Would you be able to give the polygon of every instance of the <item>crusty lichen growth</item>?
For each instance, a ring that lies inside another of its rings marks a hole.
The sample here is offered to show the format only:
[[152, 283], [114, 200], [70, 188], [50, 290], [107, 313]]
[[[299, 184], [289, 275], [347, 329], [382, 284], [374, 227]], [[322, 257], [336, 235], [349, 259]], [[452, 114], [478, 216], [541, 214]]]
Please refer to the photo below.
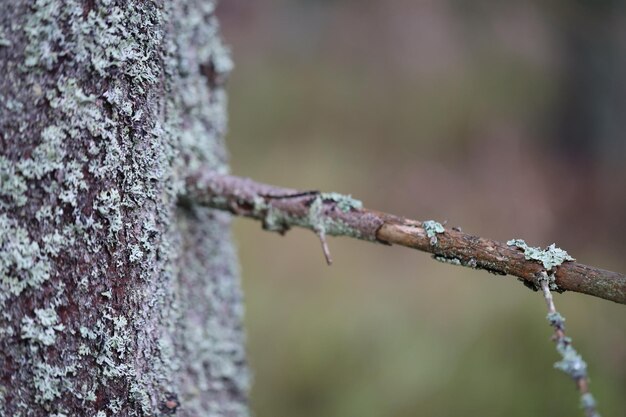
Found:
[[351, 228], [346, 224], [340, 220], [333, 219], [332, 217], [325, 215], [324, 208], [325, 201], [330, 201], [334, 203], [337, 208], [343, 212], [347, 212], [353, 209], [357, 209], [362, 207], [361, 202], [353, 199], [349, 196], [345, 196], [337, 193], [323, 193], [315, 196], [310, 204], [308, 213], [306, 217], [298, 219], [293, 219], [292, 223], [297, 226], [309, 228], [320, 234], [335, 236], [343, 236], [360, 237], [360, 232]]
[[321, 193], [320, 196], [323, 201], [332, 201], [336, 203], [337, 208], [339, 208], [342, 212], [346, 213], [352, 210], [357, 210], [363, 208], [362, 202], [353, 198], [349, 195], [346, 195], [334, 192], [327, 193]]
[[535, 260], [541, 262], [546, 270], [550, 271], [550, 270], [566, 261], [573, 261], [576, 259], [569, 255], [566, 251], [556, 247], [554, 243], [542, 250], [541, 248], [533, 247], [528, 246], [524, 240], [518, 239], [512, 239], [507, 242], [507, 245], [511, 246], [515, 246], [523, 250], [526, 259], [531, 260]]
[[38, 242], [32, 240], [27, 230], [19, 225], [17, 221], [10, 218], [4, 214], [0, 214], [0, 305], [4, 305], [7, 299], [19, 295], [27, 288], [37, 288], [50, 278], [51, 264]]
[[462, 261], [458, 258], [454, 257], [448, 257], [436, 255], [433, 255], [433, 259], [434, 259], [440, 262], [450, 264], [452, 265], [463, 266], [463, 265]]
[[430, 244], [433, 246], [437, 245], [438, 240], [437, 239], [437, 234], [444, 233], [445, 229], [442, 224], [436, 221], [432, 220], [427, 220], [422, 223], [422, 226], [426, 232], [427, 235], [430, 239]]
[[55, 308], [49, 308], [45, 309], [35, 309], [35, 314], [36, 318], [32, 318], [26, 315], [22, 320], [21, 329], [21, 338], [47, 346], [53, 345], [56, 341], [56, 332], [62, 332], [66, 328], [61, 322], [60, 324]]
[[[228, 52], [220, 41], [212, 1], [186, 0], [178, 2], [40, 0], [12, 2], [0, 16], [0, 127], [6, 147], [0, 149], [0, 381], [12, 381], [11, 388], [0, 382], [0, 416], [118, 415], [137, 416], [160, 415], [166, 393], [176, 395], [183, 406], [177, 415], [246, 415], [247, 378], [243, 349], [241, 301], [234, 258], [227, 235], [228, 220], [202, 210], [188, 218], [177, 213], [177, 200], [186, 170], [202, 163], [224, 173], [227, 169], [223, 139], [226, 128], [226, 97], [221, 83], [232, 66]], [[212, 229], [194, 241], [195, 250], [183, 249], [193, 231]], [[201, 265], [190, 262], [198, 256], [204, 256]], [[188, 366], [188, 357], [199, 365]]]
[[0, 47], [7, 47], [11, 46], [12, 43], [9, 38], [8, 38], [4, 28], [2, 27], [0, 27]]
[[[296, 216], [289, 212], [282, 210], [274, 204], [272, 199], [267, 200], [260, 196], [255, 197], [252, 217], [263, 219], [263, 228], [270, 231], [284, 232], [292, 227], [300, 227], [309, 229], [319, 234], [334, 236], [345, 236], [357, 238], [361, 238], [361, 232], [341, 220], [329, 215], [328, 211], [336, 209], [344, 213], [362, 208], [362, 202], [338, 193], [314, 193], [307, 202], [308, 208], [305, 216]], [[220, 207], [220, 196], [210, 202], [212, 207]], [[228, 207], [228, 201], [223, 201], [224, 208]]]

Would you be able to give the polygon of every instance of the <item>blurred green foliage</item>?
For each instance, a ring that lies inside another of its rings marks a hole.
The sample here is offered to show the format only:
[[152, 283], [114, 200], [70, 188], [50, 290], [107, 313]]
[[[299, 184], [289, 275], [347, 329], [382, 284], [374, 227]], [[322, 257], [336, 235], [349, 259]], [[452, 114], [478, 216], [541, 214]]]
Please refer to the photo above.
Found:
[[[461, 225], [465, 231], [501, 240], [522, 238], [535, 247], [556, 243], [582, 262], [624, 272], [626, 180], [622, 154], [623, 146], [598, 134], [596, 142], [567, 141], [569, 131], [598, 125], [564, 110], [566, 96], [589, 101], [597, 99], [568, 93], [575, 64], [568, 41], [577, 30], [598, 30], [596, 46], [605, 38], [622, 45], [611, 28], [623, 17], [608, 6], [594, 12], [591, 26], [585, 26], [586, 2], [545, 4], [532, 1], [509, 2], [317, 1], [238, 1], [224, 2], [219, 11], [226, 39], [232, 46], [237, 67], [229, 81], [231, 128], [229, 142], [234, 173], [289, 187], [350, 193], [370, 207], [418, 219], [433, 219]], [[543, 299], [514, 280], [434, 262], [422, 253], [343, 239], [329, 240], [335, 264], [328, 269], [314, 234], [293, 230], [283, 237], [265, 232], [252, 221], [235, 219], [235, 230], [242, 260], [250, 359], [255, 378], [251, 404], [256, 416], [355, 417], [435, 415], [526, 416], [530, 415], [581, 416], [574, 384], [551, 366], [557, 361]], [[623, 414], [626, 404], [626, 307], [568, 292], [554, 298], [576, 346], [589, 364], [592, 388], [604, 416]], [[597, 19], [607, 19], [603, 29], [597, 29]], [[587, 151], [602, 146], [603, 152]]]

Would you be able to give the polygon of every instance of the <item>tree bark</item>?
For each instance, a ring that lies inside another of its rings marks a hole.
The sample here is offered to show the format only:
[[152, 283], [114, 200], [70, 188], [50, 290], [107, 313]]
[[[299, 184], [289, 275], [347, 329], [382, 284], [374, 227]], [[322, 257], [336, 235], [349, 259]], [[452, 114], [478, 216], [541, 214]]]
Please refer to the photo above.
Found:
[[0, 1], [0, 193], [0, 416], [247, 416], [248, 375], [243, 344], [241, 297], [236, 259], [229, 234], [229, 215], [190, 204], [180, 207], [177, 202], [189, 171], [203, 165], [222, 173], [228, 171], [223, 140], [226, 123], [224, 81], [232, 63], [219, 38], [213, 2], [200, 0], [162, 1], [66, 0]]

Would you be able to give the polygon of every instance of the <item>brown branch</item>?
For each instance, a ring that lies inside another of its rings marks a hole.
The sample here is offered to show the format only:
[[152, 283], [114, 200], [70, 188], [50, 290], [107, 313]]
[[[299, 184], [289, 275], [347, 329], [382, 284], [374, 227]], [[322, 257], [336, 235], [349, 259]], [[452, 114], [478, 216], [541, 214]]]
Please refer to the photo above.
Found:
[[519, 247], [467, 234], [455, 228], [444, 228], [437, 222], [422, 222], [363, 208], [360, 202], [349, 197], [334, 193], [322, 193], [315, 191], [300, 191], [282, 188], [255, 182], [249, 179], [206, 171], [199, 171], [187, 178], [187, 195], [183, 197], [196, 203], [218, 209], [228, 210], [234, 214], [262, 220], [264, 229], [285, 233], [290, 227], [297, 226], [307, 228], [319, 235], [342, 235], [385, 244], [396, 244], [413, 248], [433, 254], [437, 260], [484, 270], [497, 274], [515, 276], [534, 289], [541, 288], [536, 278], [541, 271], [551, 270], [555, 276], [558, 291], [574, 291], [626, 304], [626, 275], [604, 270], [572, 261], [567, 261], [553, 268], [546, 268], [542, 263], [528, 257]]

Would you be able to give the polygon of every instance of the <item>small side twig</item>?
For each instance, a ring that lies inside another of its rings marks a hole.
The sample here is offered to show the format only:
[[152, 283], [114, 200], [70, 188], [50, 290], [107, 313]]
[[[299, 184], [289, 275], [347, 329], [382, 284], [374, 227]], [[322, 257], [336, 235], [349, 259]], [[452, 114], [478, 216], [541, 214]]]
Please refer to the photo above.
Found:
[[328, 265], [332, 265], [332, 260], [329, 248], [324, 230], [318, 230], [317, 234], [321, 242], [323, 253], [325, 257], [326, 261]]
[[553, 339], [556, 344], [556, 348], [562, 359], [554, 364], [555, 368], [559, 369], [566, 373], [575, 381], [577, 389], [580, 393], [581, 405], [585, 413], [585, 417], [601, 417], [597, 411], [595, 399], [589, 390], [589, 380], [587, 372], [587, 365], [581, 356], [572, 346], [572, 339], [565, 335], [564, 319], [556, 309], [550, 289], [551, 284], [555, 278], [550, 276], [543, 270], [538, 277], [538, 281], [548, 308], [547, 320], [554, 329]]

